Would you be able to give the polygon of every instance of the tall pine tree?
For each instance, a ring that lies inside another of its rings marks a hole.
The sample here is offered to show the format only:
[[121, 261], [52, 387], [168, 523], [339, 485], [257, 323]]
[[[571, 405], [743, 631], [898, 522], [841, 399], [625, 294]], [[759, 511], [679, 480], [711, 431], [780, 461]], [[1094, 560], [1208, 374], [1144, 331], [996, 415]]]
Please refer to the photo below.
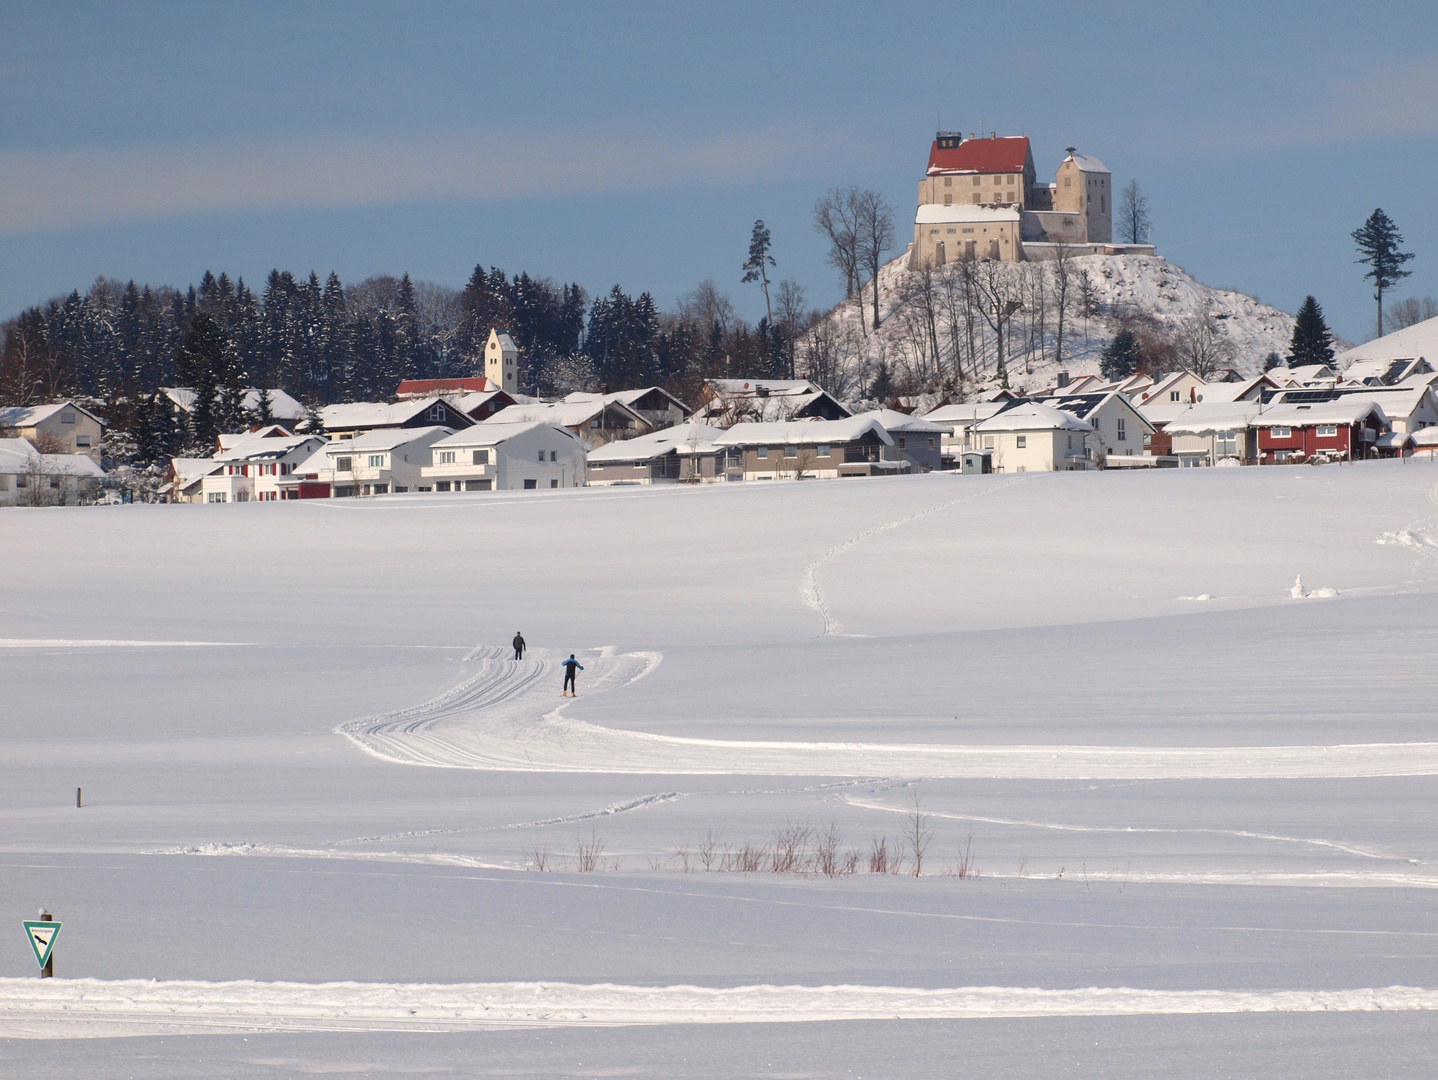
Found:
[[1377, 307], [1376, 333], [1380, 336], [1384, 333], [1382, 300], [1384, 291], [1410, 275], [1411, 271], [1403, 269], [1404, 264], [1414, 258], [1414, 254], [1398, 250], [1404, 240], [1395, 225], [1378, 207], [1362, 226], [1351, 234], [1360, 252], [1359, 263], [1368, 265], [1369, 269], [1364, 276], [1374, 282]]
[[1302, 304], [1297, 314], [1287, 362], [1290, 367], [1330, 363], [1333, 358], [1332, 335], [1327, 326], [1320, 306], [1314, 297], [1309, 295]]

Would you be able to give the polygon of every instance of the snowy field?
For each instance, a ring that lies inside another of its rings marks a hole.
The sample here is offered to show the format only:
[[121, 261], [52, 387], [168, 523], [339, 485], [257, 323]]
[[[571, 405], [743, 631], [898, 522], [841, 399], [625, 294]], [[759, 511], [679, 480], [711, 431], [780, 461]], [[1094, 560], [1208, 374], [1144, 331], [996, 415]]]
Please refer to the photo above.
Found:
[[[1392, 461], [1352, 466], [897, 479], [259, 504], [0, 511], [0, 1074], [87, 1077], [296, 1076], [1429, 1077], [1438, 1036], [1438, 679], [1438, 467]], [[20, 925], [43, 904], [63, 920], [55, 980], [40, 983]], [[561, 698], [558, 662], [573, 651], [583, 664], [577, 700]], [[932, 837], [916, 878], [910, 842], [916, 799]], [[900, 873], [869, 873], [879, 842]], [[519, 629], [532, 651], [515, 662], [507, 642]]]

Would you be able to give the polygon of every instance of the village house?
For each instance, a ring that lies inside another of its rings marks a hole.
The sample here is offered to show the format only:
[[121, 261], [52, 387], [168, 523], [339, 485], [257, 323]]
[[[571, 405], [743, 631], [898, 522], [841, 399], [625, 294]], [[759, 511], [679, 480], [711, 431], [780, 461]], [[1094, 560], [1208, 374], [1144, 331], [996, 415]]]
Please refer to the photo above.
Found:
[[630, 439], [611, 442], [590, 451], [587, 463], [587, 483], [591, 486], [634, 484], [646, 485], [685, 482], [715, 482], [725, 480], [726, 449], [715, 442], [723, 429], [687, 422]]
[[[1424, 373], [1418, 367], [1431, 367], [1431, 362], [1438, 362], [1438, 318], [1431, 318], [1390, 333], [1340, 353], [1334, 360], [1334, 366], [1342, 369], [1346, 379], [1364, 381], [1376, 370], [1366, 362], [1377, 362], [1376, 369], [1387, 373], [1389, 366], [1399, 361], [1412, 366], [1411, 370], [1398, 369], [1391, 377], [1394, 382], [1412, 375]], [[1362, 361], [1365, 366], [1355, 368]]]
[[631, 438], [649, 431], [653, 428], [648, 420], [623, 403], [603, 395], [581, 395], [578, 400], [540, 403], [522, 402], [508, 408], [498, 418], [504, 423], [539, 422], [554, 424], [565, 428], [592, 445], [601, 445], [613, 440]]
[[205, 476], [221, 467], [211, 458], [177, 458], [171, 458], [164, 474], [162, 485], [157, 489], [157, 493], [164, 501], [172, 503], [198, 503], [203, 501], [202, 483]]
[[440, 396], [404, 400], [392, 404], [367, 402], [326, 405], [319, 411], [325, 434], [332, 439], [349, 439], [374, 431], [397, 429], [414, 429], [443, 426], [458, 430], [475, 423], [460, 407], [456, 400]]
[[446, 398], [474, 422], [479, 422], [516, 403], [516, 397], [504, 391], [486, 377], [473, 377], [414, 380], [403, 380], [397, 387], [395, 399], [400, 402], [437, 397]]
[[431, 462], [431, 446], [454, 432], [444, 425], [414, 428], [402, 427], [377, 429], [347, 439], [325, 442], [306, 460], [295, 466], [288, 475], [278, 478], [277, 483], [285, 498], [334, 498], [390, 494], [430, 489], [422, 471]]
[[943, 437], [952, 435], [952, 429], [927, 419], [884, 408], [856, 414], [855, 419], [872, 419], [878, 422], [892, 438], [894, 444], [885, 450], [885, 460], [906, 462], [911, 473], [926, 473], [943, 469]]
[[762, 422], [771, 423], [803, 419], [834, 420], [852, 416], [852, 409], [809, 380], [733, 379], [707, 379], [701, 388], [699, 405], [689, 418], [696, 422], [727, 428], [738, 422]]
[[100, 464], [104, 425], [102, 420], [87, 409], [69, 400], [37, 406], [0, 408], [0, 439], [26, 439], [48, 454], [70, 455], [79, 454], [90, 457], [95, 464]]
[[894, 440], [878, 421], [871, 417], [849, 417], [833, 420], [797, 420], [773, 422], [742, 422], [734, 424], [715, 439], [715, 445], [726, 448], [725, 476], [730, 481], [749, 481], [895, 474], [908, 471], [908, 462], [887, 459], [886, 452], [894, 447]]
[[1252, 425], [1262, 408], [1261, 400], [1249, 398], [1235, 401], [1202, 401], [1187, 406], [1172, 419], [1165, 423], [1163, 434], [1169, 445], [1168, 453], [1177, 458], [1181, 467], [1206, 467], [1220, 465], [1256, 464], [1258, 460], [1257, 431]]
[[105, 473], [92, 457], [86, 454], [41, 454], [29, 440], [20, 438], [0, 438], [0, 506], [36, 506], [73, 505], [91, 499], [99, 489]]
[[214, 467], [201, 478], [199, 501], [207, 503], [226, 503], [256, 501], [273, 501], [299, 497], [296, 486], [281, 487], [281, 481], [310, 459], [326, 442], [320, 435], [292, 435], [279, 426], [263, 431], [223, 439], [225, 445], [211, 459]]
[[567, 403], [599, 400], [605, 403], [617, 402], [627, 407], [648, 422], [652, 431], [682, 423], [691, 410], [686, 404], [659, 386], [645, 388], [602, 394], [576, 392], [568, 394], [563, 400]]
[[1000, 401], [956, 403], [942, 406], [926, 414], [923, 419], [947, 429], [947, 433], [941, 436], [942, 468], [955, 468], [960, 464], [959, 459], [963, 452], [977, 447], [974, 436], [974, 430], [979, 423], [1012, 406], [1014, 399], [1006, 398]]
[[1280, 464], [1291, 461], [1305, 461], [1316, 457], [1351, 460], [1377, 455], [1377, 440], [1390, 429], [1383, 408], [1368, 397], [1353, 395], [1320, 402], [1277, 403], [1265, 407], [1250, 423], [1258, 433], [1257, 448], [1260, 462]]
[[556, 489], [584, 486], [586, 477], [585, 455], [590, 445], [564, 426], [544, 421], [513, 421], [501, 417], [454, 433], [432, 443], [429, 464], [422, 468], [422, 491], [445, 492]]
[[1116, 458], [1142, 457], [1155, 428], [1135, 406], [1128, 396], [1116, 391], [1105, 393], [1086, 394], [1047, 399], [1044, 404], [1068, 413], [1091, 427], [1092, 434], [1085, 444], [1094, 459], [1107, 461]]
[[975, 425], [974, 435], [982, 443], [974, 449], [991, 451], [993, 472], [1077, 471], [1093, 467], [1087, 442], [1094, 429], [1089, 424], [1066, 411], [1035, 401], [1022, 401]]
[[1368, 386], [1392, 386], [1417, 377], [1435, 375], [1434, 369], [1424, 356], [1412, 358], [1388, 359], [1362, 359], [1354, 361], [1343, 372], [1343, 381], [1358, 383]]

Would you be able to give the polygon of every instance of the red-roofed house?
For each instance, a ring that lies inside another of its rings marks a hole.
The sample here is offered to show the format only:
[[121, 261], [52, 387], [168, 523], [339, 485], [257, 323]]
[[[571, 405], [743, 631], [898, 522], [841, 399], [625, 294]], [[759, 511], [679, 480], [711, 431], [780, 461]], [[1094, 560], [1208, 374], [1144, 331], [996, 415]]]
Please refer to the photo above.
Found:
[[472, 393], [482, 393], [496, 391], [500, 388], [485, 377], [405, 380], [398, 385], [396, 393], [396, 400], [406, 400], [439, 396], [461, 396]]

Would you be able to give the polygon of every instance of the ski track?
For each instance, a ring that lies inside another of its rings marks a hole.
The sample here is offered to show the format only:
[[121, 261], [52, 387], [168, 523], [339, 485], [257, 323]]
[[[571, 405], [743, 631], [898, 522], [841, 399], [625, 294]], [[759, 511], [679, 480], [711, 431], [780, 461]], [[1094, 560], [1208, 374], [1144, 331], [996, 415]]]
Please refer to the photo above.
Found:
[[[1416, 865], [1418, 860], [1328, 839], [1296, 837], [1247, 831], [1211, 828], [1173, 828], [1118, 826], [1096, 826], [1019, 820], [950, 813], [925, 809], [924, 813], [929, 817], [985, 824], [1066, 832], [1112, 834], [1213, 835], [1319, 847], [1374, 860], [1395, 861]], [[893, 806], [876, 801], [846, 798], [848, 804], [857, 808], [911, 815], [913, 807]]]
[[[602, 727], [563, 716], [563, 706], [546, 713], [546, 702], [559, 675], [554, 659], [509, 660], [500, 649], [488, 648], [477, 674], [434, 700], [408, 709], [346, 723], [335, 729], [368, 752], [388, 761], [427, 766], [489, 770], [684, 775], [1087, 780], [1104, 779], [1352, 778], [1438, 775], [1438, 742], [1325, 746], [1171, 747], [1119, 746], [1005, 746], [739, 741], [674, 737]], [[621, 654], [609, 648], [586, 652], [586, 693], [599, 693], [629, 684], [653, 670], [662, 659], [658, 653]]]
[[801, 576], [800, 595], [804, 604], [814, 610], [821, 618], [823, 625], [821, 636], [840, 636], [844, 634], [843, 626], [833, 615], [818, 585], [817, 574], [824, 565], [863, 541], [911, 522], [974, 499], [993, 494], [1020, 481], [1016, 478], [960, 496], [898, 519], [877, 525], [831, 547], [806, 567]]
[[534, 982], [452, 984], [229, 982], [0, 978], [0, 1037], [40, 1039], [194, 1033], [446, 1031], [688, 1024], [767, 1023], [908, 1019], [969, 1019], [1397, 1011], [1438, 1011], [1438, 990], [1403, 986], [1334, 990], [1240, 991], [1089, 988], [970, 987], [935, 989], [851, 985], [702, 987]]

